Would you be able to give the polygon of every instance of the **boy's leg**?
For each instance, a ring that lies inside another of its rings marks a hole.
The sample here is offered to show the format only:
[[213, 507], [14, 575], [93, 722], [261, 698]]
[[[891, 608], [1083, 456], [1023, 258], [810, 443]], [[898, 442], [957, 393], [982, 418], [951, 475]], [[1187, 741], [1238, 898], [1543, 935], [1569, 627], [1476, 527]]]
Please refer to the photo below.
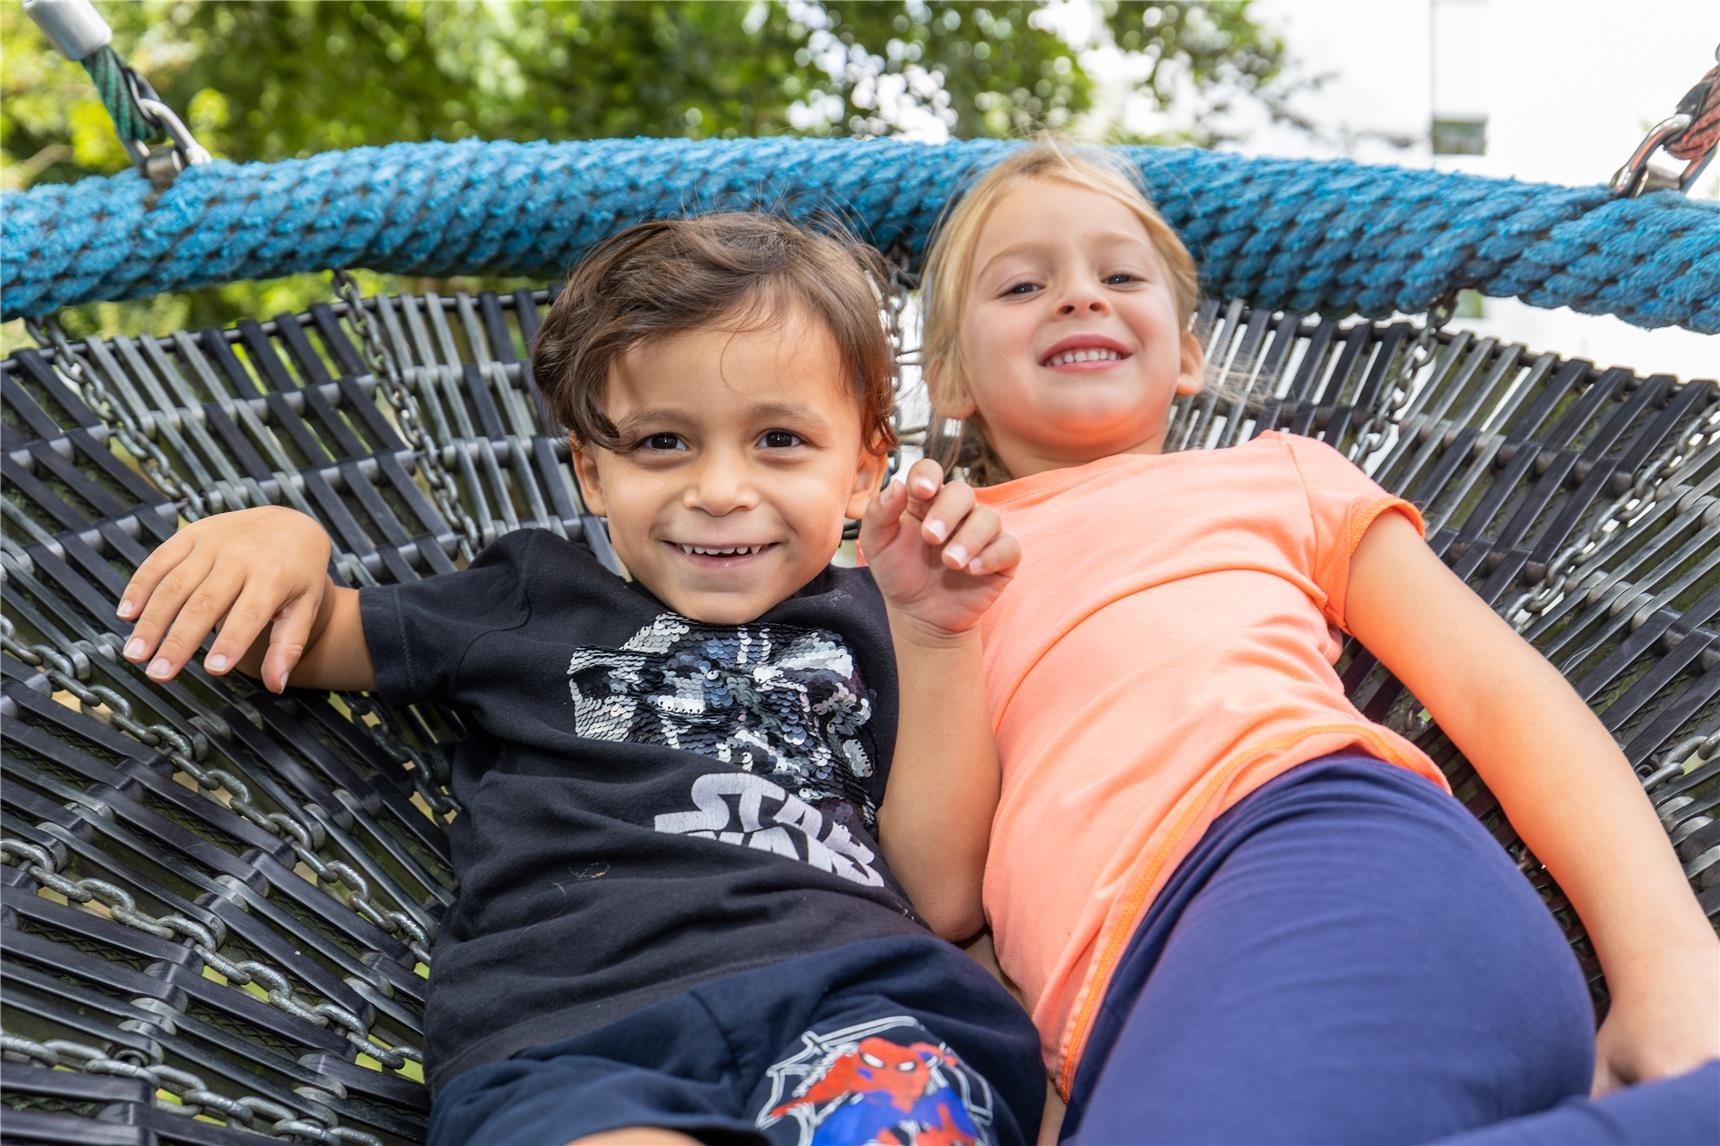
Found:
[[1028, 1146], [1037, 1132], [1045, 1083], [1036, 1033], [1023, 1010], [989, 974], [957, 949], [928, 937], [858, 943], [774, 968], [777, 986], [812, 1004], [807, 1009], [776, 1007], [764, 1012], [733, 991], [702, 987], [699, 993], [758, 1083], [746, 1107], [770, 1142], [783, 1144], [966, 1143]]
[[1268, 785], [1220, 818], [1156, 904], [1112, 985], [1073, 1096], [1067, 1133], [1081, 1143], [1317, 1142], [1378, 1144], [1423, 1142], [1550, 1107], [1588, 1089], [1593, 1063], [1592, 1011], [1573, 957], [1554, 921], [1507, 856], [1462, 806], [1409, 772], [1379, 763], [1328, 759]]
[[585, 1136], [569, 1142], [565, 1146], [702, 1146], [699, 1139], [683, 1133], [651, 1127], [635, 1126], [615, 1129]]
[[1044, 1083], [1036, 1033], [1025, 1013], [993, 978], [956, 948], [925, 935], [853, 943], [713, 981], [595, 1031], [463, 1072], [439, 1091], [431, 1114], [430, 1146], [489, 1143], [499, 1146], [556, 1146], [586, 1138], [619, 1141], [634, 1127], [685, 1134], [705, 1143], [859, 1146], [873, 1142], [1026, 1145], [1037, 1128]]
[[555, 1146], [610, 1135], [615, 1142], [638, 1142], [640, 1127], [661, 1134], [683, 1134], [698, 1142], [761, 1142], [740, 1112], [738, 1097], [746, 1090], [721, 1031], [712, 1025], [703, 1006], [685, 994], [655, 1004], [594, 1031], [461, 1072], [437, 1091], [431, 1113], [428, 1146]]

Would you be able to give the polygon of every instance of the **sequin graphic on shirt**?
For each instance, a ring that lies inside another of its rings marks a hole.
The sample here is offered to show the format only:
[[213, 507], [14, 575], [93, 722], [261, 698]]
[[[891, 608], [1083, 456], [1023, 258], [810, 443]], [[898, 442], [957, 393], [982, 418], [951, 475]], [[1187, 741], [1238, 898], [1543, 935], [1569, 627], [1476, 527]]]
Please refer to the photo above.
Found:
[[577, 735], [594, 739], [661, 745], [701, 754], [739, 768], [696, 777], [688, 790], [690, 810], [658, 816], [654, 826], [662, 831], [703, 836], [790, 855], [859, 883], [881, 885], [872, 850], [854, 838], [854, 833], [871, 834], [876, 809], [862, 781], [875, 770], [861, 736], [872, 718], [872, 704], [850, 648], [832, 631], [774, 625], [714, 626], [663, 613], [618, 649], [578, 648], [568, 667]]
[[[800, 1052], [770, 1068], [771, 1094], [754, 1123], [774, 1141], [793, 1141], [799, 1146], [865, 1142], [907, 1146], [968, 1146], [993, 1141], [990, 1130], [994, 1117], [991, 1091], [985, 1080], [964, 1066], [953, 1052], [910, 1017], [896, 1016], [825, 1033], [805, 1031]], [[798, 1135], [789, 1139], [774, 1128], [790, 1119]]]

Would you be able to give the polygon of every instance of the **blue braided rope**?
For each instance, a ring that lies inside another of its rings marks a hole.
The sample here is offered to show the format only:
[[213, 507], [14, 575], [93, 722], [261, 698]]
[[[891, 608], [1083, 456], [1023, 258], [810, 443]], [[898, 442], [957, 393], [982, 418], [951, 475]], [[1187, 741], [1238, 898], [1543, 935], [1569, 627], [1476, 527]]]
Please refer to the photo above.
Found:
[[[346, 266], [419, 275], [490, 274], [551, 279], [561, 275], [593, 241], [623, 225], [668, 213], [761, 205], [801, 217], [833, 211], [869, 240], [913, 264], [947, 198], [1014, 144], [980, 141], [935, 145], [781, 138], [732, 141], [614, 140], [556, 144], [464, 141], [365, 148], [279, 163], [194, 166], [158, 196], [136, 172], [4, 195], [3, 317], [41, 315], [80, 302], [131, 298], [204, 285]], [[1615, 201], [1603, 187], [1570, 188], [1333, 161], [1262, 159], [1195, 150], [1132, 148], [1154, 197], [1199, 258], [1208, 292], [1269, 307], [1375, 317], [1424, 310], [1453, 287], [1615, 316], [1637, 325], [1720, 332], [1720, 204], [1689, 201], [1671, 192]]]

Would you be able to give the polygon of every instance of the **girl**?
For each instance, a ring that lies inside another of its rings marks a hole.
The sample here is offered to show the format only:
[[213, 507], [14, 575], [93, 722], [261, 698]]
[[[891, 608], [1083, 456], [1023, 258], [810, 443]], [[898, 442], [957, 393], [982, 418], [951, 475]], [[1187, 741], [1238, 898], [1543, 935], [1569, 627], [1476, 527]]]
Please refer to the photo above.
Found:
[[[1063, 1133], [1090, 1142], [1422, 1142], [1487, 1127], [1478, 1141], [1572, 1141], [1622, 1128], [1646, 1141], [1720, 1139], [1720, 1066], [1593, 1104], [1567, 1099], [1689, 1071], [1720, 1052], [1720, 949], [1624, 756], [1575, 692], [1424, 545], [1419, 515], [1323, 443], [1273, 432], [1237, 448], [1161, 454], [1170, 402], [1202, 387], [1203, 351], [1187, 327], [1198, 296], [1194, 264], [1127, 169], [1104, 154], [1044, 143], [1015, 153], [984, 176], [946, 217], [926, 265], [924, 363], [935, 417], [966, 420], [958, 456], [1024, 549], [1018, 577], [983, 621], [986, 674], [1004, 779], [983, 886], [1000, 962], [1032, 1007], [1054, 1082], [1071, 1103]], [[1608, 975], [1614, 1006], [1598, 1037], [1576, 960], [1532, 889], [1420, 751], [1351, 706], [1334, 670], [1339, 628], [1354, 634], [1421, 700], [1472, 762], [1581, 913]]]

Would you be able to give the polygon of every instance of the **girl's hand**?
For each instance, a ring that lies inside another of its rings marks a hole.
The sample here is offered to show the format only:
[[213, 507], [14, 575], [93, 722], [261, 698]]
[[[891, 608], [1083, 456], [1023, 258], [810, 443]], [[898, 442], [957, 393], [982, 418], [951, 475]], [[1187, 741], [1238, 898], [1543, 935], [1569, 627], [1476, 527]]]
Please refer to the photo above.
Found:
[[[270, 506], [219, 514], [191, 524], [155, 550], [140, 566], [124, 591], [117, 615], [137, 622], [123, 652], [128, 661], [147, 664], [146, 674], [155, 681], [170, 681], [196, 652], [207, 635], [219, 625], [221, 630], [204, 662], [205, 671], [219, 677], [237, 666], [260, 677], [267, 688], [280, 693], [308, 644], [329, 580], [326, 570], [331, 546], [324, 529], [310, 517], [291, 509]], [[265, 628], [271, 628], [266, 646], [260, 639]]]
[[1597, 1053], [1592, 1095], [1597, 1097], [1622, 1087], [1684, 1073], [1720, 1055], [1720, 945], [1706, 943], [1683, 954], [1668, 951], [1657, 957], [1653, 968], [1630, 983], [1608, 983], [1613, 989], [1611, 1008], [1597, 1035]]
[[932, 637], [965, 632], [973, 627], [1006, 586], [1020, 560], [1020, 544], [1003, 530], [996, 510], [977, 504], [972, 488], [960, 481], [944, 483], [940, 465], [924, 458], [911, 467], [904, 481], [892, 482], [875, 496], [862, 519], [860, 540], [866, 561], [890, 608], [916, 623]]

